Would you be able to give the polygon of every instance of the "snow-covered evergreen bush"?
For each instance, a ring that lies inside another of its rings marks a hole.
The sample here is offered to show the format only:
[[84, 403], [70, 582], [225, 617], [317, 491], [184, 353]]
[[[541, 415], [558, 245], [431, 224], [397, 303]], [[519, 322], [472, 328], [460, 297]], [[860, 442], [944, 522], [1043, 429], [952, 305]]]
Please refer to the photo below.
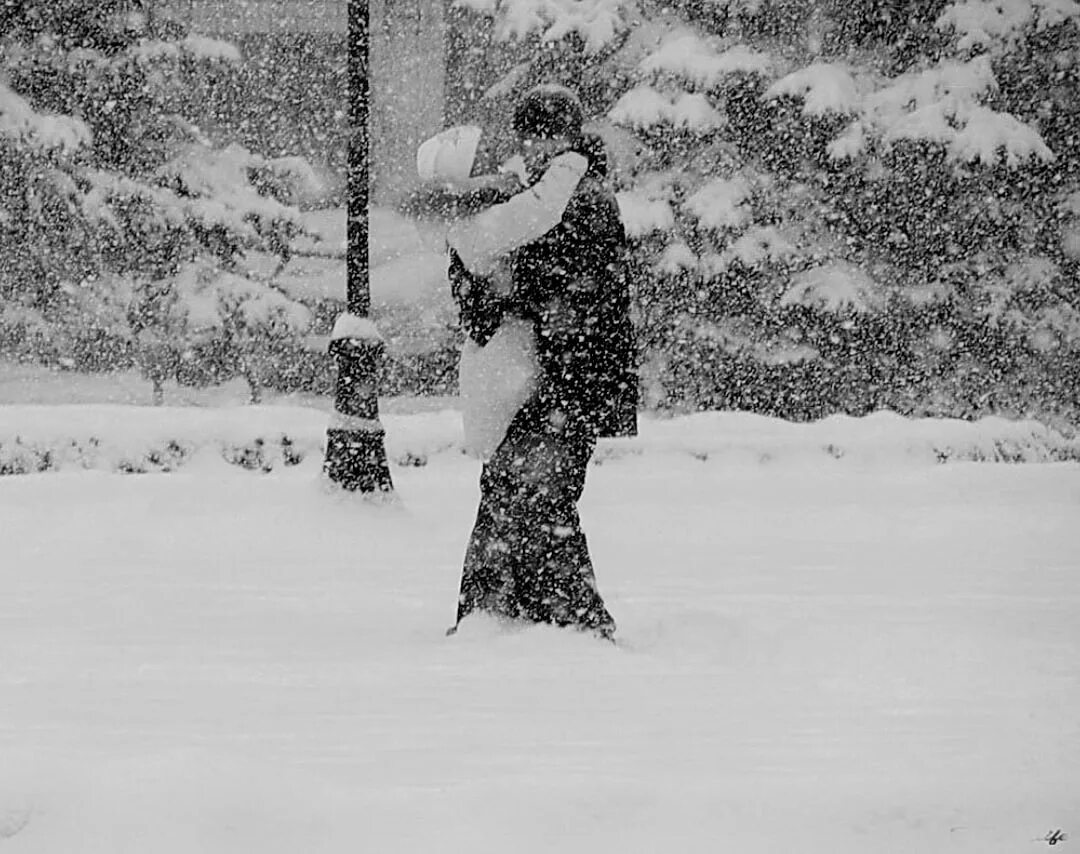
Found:
[[208, 381], [240, 373], [250, 380], [253, 400], [258, 398], [260, 366], [272, 351], [298, 339], [310, 321], [306, 310], [272, 287], [271, 276], [252, 275], [240, 262], [246, 250], [257, 249], [287, 258], [291, 240], [303, 229], [298, 210], [286, 203], [298, 183], [314, 180], [310, 168], [295, 158], [268, 160], [237, 146], [217, 150], [186, 118], [198, 88], [194, 82], [241, 58], [231, 45], [187, 34], [152, 0], [34, 0], [0, 6], [0, 248], [5, 262], [0, 269], [0, 348], [16, 355], [81, 368], [119, 367], [138, 362], [161, 396], [162, 382], [192, 361], [201, 363], [197, 375]]
[[887, 407], [906, 412], [961, 415], [1074, 412], [1079, 397], [1080, 219], [1080, 4], [1072, 0], [828, 0], [713, 0], [549, 2], [537, 0], [463, 0], [458, 4], [494, 20], [491, 37], [515, 65], [481, 106], [507, 102], [520, 88], [546, 78], [577, 86], [615, 160], [620, 204], [645, 272], [637, 287], [646, 401], [672, 408], [743, 408], [801, 418]]

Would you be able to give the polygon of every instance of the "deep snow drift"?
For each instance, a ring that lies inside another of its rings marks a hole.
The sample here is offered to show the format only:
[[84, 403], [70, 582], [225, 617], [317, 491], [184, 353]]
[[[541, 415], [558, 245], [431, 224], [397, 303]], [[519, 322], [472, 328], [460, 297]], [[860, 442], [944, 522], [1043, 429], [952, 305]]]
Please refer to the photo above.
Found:
[[[727, 421], [727, 442], [753, 452], [697, 454], [705, 422], [690, 420], [647, 426], [642, 453], [610, 454], [591, 471], [582, 510], [602, 589], [620, 625], [621, 647], [546, 628], [509, 631], [478, 622], [449, 639], [459, 566], [476, 500], [477, 465], [452, 450], [431, 454], [427, 466], [393, 468], [400, 504], [380, 507], [323, 491], [316, 457], [261, 475], [212, 461], [165, 475], [132, 476], [74, 469], [0, 479], [0, 851], [25, 852], [578, 852], [1014, 852], [1041, 849], [1048, 831], [1080, 832], [1080, 465], [933, 464], [931, 453], [821, 453], [821, 427]], [[445, 447], [446, 415], [388, 418], [389, 445]], [[871, 419], [872, 442], [848, 421], [848, 448], [880, 448], [926, 426]], [[8, 411], [28, 440], [48, 433], [48, 412], [30, 407]], [[120, 447], [166, 431], [164, 409], [113, 441]], [[86, 408], [86, 429], [105, 423], [107, 408]], [[211, 409], [204, 417], [220, 426], [228, 411]]]

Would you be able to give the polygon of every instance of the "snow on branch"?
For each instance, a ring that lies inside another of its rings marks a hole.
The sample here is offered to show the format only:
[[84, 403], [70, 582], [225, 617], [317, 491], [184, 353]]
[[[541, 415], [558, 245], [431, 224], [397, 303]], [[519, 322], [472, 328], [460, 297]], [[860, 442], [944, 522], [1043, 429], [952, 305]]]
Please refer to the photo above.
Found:
[[205, 262], [195, 262], [186, 265], [179, 271], [174, 280], [174, 288], [177, 299], [177, 306], [188, 328], [196, 334], [216, 331], [225, 326], [216, 294], [210, 284], [209, 267]]
[[883, 138], [887, 143], [905, 139], [931, 141], [947, 146], [953, 142], [957, 134], [954, 123], [957, 119], [958, 104], [939, 102], [896, 116], [884, 129]]
[[947, 62], [925, 70], [906, 74], [891, 80], [887, 85], [867, 97], [865, 105], [873, 117], [884, 121], [947, 100], [955, 103], [975, 101], [996, 91], [998, 86], [989, 58], [984, 56], [965, 62]]
[[990, 166], [1001, 160], [1010, 168], [1016, 168], [1029, 160], [1052, 161], [1056, 158], [1037, 131], [1009, 114], [999, 112], [977, 105], [943, 101], [905, 115], [894, 121], [884, 134], [885, 142], [892, 142], [900, 139], [929, 140], [946, 146], [949, 160], [966, 163], [978, 162]]
[[684, 93], [679, 95], [672, 105], [670, 116], [672, 124], [677, 128], [689, 130], [694, 133], [708, 133], [726, 126], [726, 118], [714, 108], [705, 95], [699, 94]]
[[780, 303], [784, 307], [800, 305], [828, 312], [838, 313], [848, 310], [856, 314], [870, 313], [882, 307], [884, 301], [874, 282], [861, 268], [843, 261], [824, 264], [794, 276], [792, 285], [781, 298]]
[[668, 126], [701, 134], [712, 132], [726, 125], [726, 117], [715, 109], [704, 94], [683, 92], [673, 99], [649, 86], [640, 86], [624, 94], [609, 112], [608, 116], [614, 123], [644, 132], [661, 126]]
[[160, 60], [175, 61], [185, 56], [204, 61], [228, 62], [239, 63], [242, 59], [240, 51], [231, 43], [203, 36], [191, 35], [180, 41], [143, 40], [129, 49], [130, 56], [142, 62], [148, 62]]
[[749, 229], [735, 241], [721, 256], [725, 267], [736, 261], [748, 268], [755, 268], [768, 262], [779, 263], [789, 260], [796, 253], [796, 248], [775, 226], [757, 226]]
[[923, 139], [949, 146], [956, 136], [957, 118], [964, 109], [997, 88], [997, 82], [988, 58], [981, 57], [965, 63], [948, 63], [888, 80], [883, 86], [863, 97], [858, 118], [843, 134], [829, 145], [829, 154], [835, 161], [850, 158], [865, 152], [871, 138], [882, 138], [886, 143], [901, 139]]
[[233, 345], [242, 345], [270, 337], [286, 337], [299, 334], [309, 326], [311, 318], [309, 310], [277, 290], [251, 278], [219, 269], [212, 263], [202, 259], [185, 265], [172, 280], [176, 299], [174, 319], [181, 321], [191, 337], [214, 336], [226, 328]]
[[225, 41], [197, 35], [189, 35], [180, 43], [185, 51], [194, 58], [202, 60], [238, 63], [243, 60], [238, 48], [231, 43]]
[[669, 231], [674, 227], [675, 221], [674, 212], [669, 200], [655, 197], [652, 193], [637, 191], [617, 193], [617, 200], [622, 221], [629, 236], [640, 237], [655, 231]]
[[32, 147], [47, 150], [58, 150], [64, 153], [72, 153], [91, 141], [91, 131], [83, 121], [67, 116], [37, 113], [26, 100], [0, 82], [0, 136], [26, 143]]
[[797, 253], [797, 248], [777, 228], [770, 226], [752, 226], [721, 252], [712, 252], [702, 255], [699, 266], [706, 279], [714, 279], [725, 275], [734, 270], [750, 270], [761, 269], [771, 264], [784, 265], [791, 261]]
[[90, 189], [81, 197], [81, 204], [87, 216], [94, 220], [118, 225], [115, 209], [116, 205], [132, 199], [142, 200], [150, 204], [163, 223], [181, 229], [187, 221], [187, 209], [186, 202], [170, 190], [113, 173], [100, 170], [86, 170], [83, 174], [90, 184]]
[[834, 159], [843, 159], [855, 156], [865, 151], [870, 138], [880, 138], [886, 145], [902, 140], [928, 141], [944, 146], [951, 161], [989, 165], [1002, 161], [1012, 169], [1032, 160], [1052, 161], [1055, 157], [1037, 130], [1012, 116], [983, 106], [980, 102], [999, 88], [989, 57], [984, 55], [966, 62], [950, 62], [895, 78], [863, 98], [859, 118], [829, 145], [829, 154]]
[[640, 130], [645, 130], [668, 122], [672, 120], [674, 106], [672, 100], [665, 95], [650, 86], [640, 86], [622, 95], [607, 115], [617, 124]]
[[1030, 160], [1053, 161], [1055, 156], [1035, 129], [1008, 114], [977, 106], [971, 109], [963, 128], [957, 132], [949, 147], [949, 159], [965, 162], [979, 161], [987, 166], [996, 163], [1000, 152], [1008, 168], [1015, 168]]
[[675, 241], [667, 246], [660, 255], [654, 265], [658, 272], [670, 275], [676, 275], [685, 271], [695, 271], [698, 266], [698, 258], [687, 244], [682, 241]]
[[590, 52], [597, 52], [612, 42], [628, 25], [626, 11], [632, 4], [627, 0], [456, 0], [455, 5], [494, 18], [496, 23], [495, 36], [498, 41], [523, 40], [538, 32], [543, 42], [556, 42], [573, 35], [579, 36]]
[[239, 328], [251, 335], [264, 335], [268, 333], [280, 335], [298, 334], [307, 328], [311, 320], [310, 311], [302, 305], [290, 299], [279, 291], [249, 278], [231, 273], [222, 273], [214, 281], [214, 289], [218, 302], [226, 313], [234, 316], [240, 321]]
[[337, 318], [330, 337], [332, 341], [348, 339], [382, 342], [383, 338], [374, 322], [369, 318], [349, 313], [343, 313]]
[[1070, 193], [1065, 197], [1060, 206], [1062, 213], [1076, 217], [1080, 217], [1080, 189]]
[[276, 158], [270, 158], [265, 161], [266, 167], [283, 178], [293, 182], [299, 192], [304, 192], [313, 194], [323, 191], [324, 183], [312, 165], [306, 158], [299, 156], [284, 156]]
[[609, 2], [599, 5], [588, 14], [580, 12], [567, 13], [555, 18], [551, 26], [544, 32], [542, 37], [544, 42], [555, 42], [574, 34], [579, 35], [584, 41], [588, 51], [595, 53], [614, 40], [623, 27], [622, 20], [619, 10], [620, 3]]
[[1056, 304], [1044, 306], [1036, 311], [1033, 321], [1029, 339], [1033, 347], [1044, 352], [1050, 351], [1063, 344], [1071, 348], [1080, 343], [1080, 312], [1065, 301], [1061, 301]]
[[847, 128], [841, 136], [830, 142], [827, 148], [829, 156], [832, 160], [843, 160], [856, 157], [865, 151], [868, 141], [865, 127], [862, 121], [855, 121]]
[[281, 202], [295, 204], [303, 199], [315, 196], [324, 191], [325, 187], [323, 180], [308, 160], [301, 156], [284, 156], [276, 158], [265, 158], [252, 154], [248, 170], [248, 176], [261, 194], [268, 195]]
[[767, 54], [757, 52], [744, 45], [737, 45], [719, 54], [705, 39], [693, 33], [681, 33], [666, 40], [659, 49], [642, 60], [640, 72], [647, 77], [666, 75], [680, 79], [699, 89], [711, 89], [722, 83], [725, 77], [739, 73], [767, 75], [772, 66], [772, 61]]
[[303, 224], [296, 209], [260, 194], [250, 181], [250, 170], [268, 165], [266, 160], [233, 143], [221, 151], [194, 145], [158, 170], [158, 178], [180, 189], [189, 202], [189, 208], [196, 217], [209, 225], [219, 224], [248, 237], [254, 236], [250, 223], [253, 218], [264, 225], [274, 221], [287, 222], [301, 231]]
[[717, 179], [707, 183], [685, 201], [684, 209], [698, 219], [701, 225], [717, 230], [742, 228], [751, 220], [751, 212], [747, 204], [750, 196], [750, 187], [745, 180], [737, 178], [731, 180]]
[[802, 99], [804, 103], [803, 114], [813, 116], [820, 116], [831, 113], [850, 114], [857, 113], [862, 100], [858, 85], [850, 67], [841, 63], [816, 63], [786, 76], [773, 83], [765, 93], [767, 100], [787, 95]]
[[1066, 23], [1071, 20], [1080, 22], [1080, 3], [1075, 0], [957, 0], [944, 9], [937, 21], [938, 28], [951, 31], [958, 37], [957, 46], [960, 50], [1007, 48], [1017, 41], [1030, 25], [1039, 31]]

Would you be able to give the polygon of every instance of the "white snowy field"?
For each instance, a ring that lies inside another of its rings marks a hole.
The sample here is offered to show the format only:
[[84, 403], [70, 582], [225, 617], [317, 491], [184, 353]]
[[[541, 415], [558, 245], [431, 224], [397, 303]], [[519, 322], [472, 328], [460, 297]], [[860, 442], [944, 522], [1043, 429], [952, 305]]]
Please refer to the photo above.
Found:
[[[1042, 851], [1048, 832], [1080, 833], [1080, 463], [933, 463], [933, 453], [911, 453], [913, 438], [961, 428], [894, 418], [799, 426], [736, 418], [645, 423], [640, 452], [609, 455], [591, 471], [582, 510], [603, 594], [620, 625], [621, 647], [547, 628], [509, 631], [478, 622], [449, 639], [460, 561], [477, 499], [478, 465], [450, 449], [429, 454], [427, 466], [392, 468], [400, 502], [382, 507], [324, 491], [316, 457], [261, 475], [206, 459], [169, 474], [126, 475], [77, 468], [0, 480], [0, 853], [317, 852], [980, 852]], [[117, 448], [179, 432], [210, 434], [228, 419], [284, 418], [275, 408], [188, 412], [91, 407], [0, 407], [0, 434], [55, 442], [63, 430], [113, 432]], [[412, 445], [443, 449], [453, 418], [415, 415], [387, 419], [390, 454]], [[842, 440], [846, 454], [819, 452], [829, 429]]]

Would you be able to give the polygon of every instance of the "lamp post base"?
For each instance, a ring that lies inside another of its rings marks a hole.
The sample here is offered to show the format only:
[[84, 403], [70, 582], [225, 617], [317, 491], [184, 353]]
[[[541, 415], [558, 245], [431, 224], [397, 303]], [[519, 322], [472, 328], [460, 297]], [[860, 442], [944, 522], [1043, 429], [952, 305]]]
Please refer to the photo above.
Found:
[[358, 430], [330, 427], [327, 431], [327, 448], [324, 463], [324, 472], [331, 481], [345, 490], [369, 493], [392, 494], [393, 488], [384, 445], [384, 431]]
[[330, 481], [349, 491], [389, 494], [393, 489], [385, 448], [385, 432], [379, 420], [375, 375], [385, 346], [374, 325], [369, 319], [346, 313], [339, 318], [331, 337], [330, 352], [336, 358], [338, 369], [335, 397], [335, 412], [327, 431], [327, 443], [323, 469]]

